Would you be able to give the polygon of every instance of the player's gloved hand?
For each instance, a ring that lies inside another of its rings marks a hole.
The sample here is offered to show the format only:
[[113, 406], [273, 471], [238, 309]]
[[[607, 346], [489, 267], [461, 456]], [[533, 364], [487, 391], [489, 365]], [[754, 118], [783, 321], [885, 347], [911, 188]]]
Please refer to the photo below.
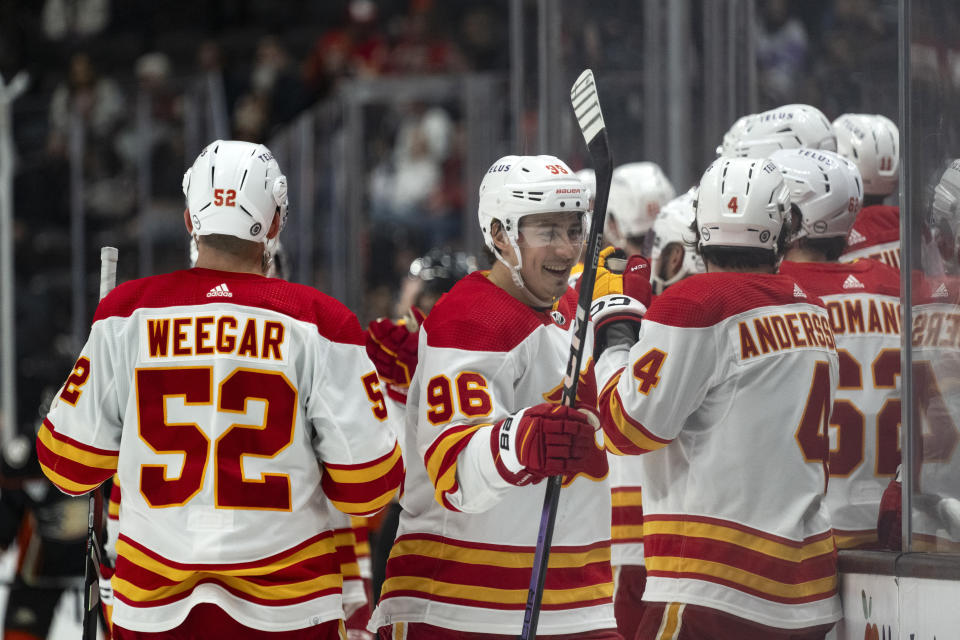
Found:
[[621, 274], [610, 269], [617, 258], [611, 247], [602, 251], [598, 265], [591, 308], [591, 317], [594, 323], [595, 338], [594, 357], [598, 360], [601, 353], [611, 341], [611, 331], [624, 339], [636, 341], [640, 321], [645, 314], [652, 298], [652, 289], [650, 281], [650, 265], [647, 259], [638, 255], [631, 256], [626, 261]]
[[366, 350], [387, 390], [389, 396], [402, 404], [406, 404], [407, 390], [417, 365], [418, 331], [426, 315], [414, 306], [411, 310], [412, 317], [395, 322], [388, 318], [382, 318], [370, 323], [366, 338]]
[[599, 424], [595, 415], [562, 405], [543, 403], [522, 410], [497, 424], [491, 434], [491, 446], [498, 471], [507, 482], [519, 486], [538, 482], [550, 475], [563, 475], [573, 477], [580, 473], [602, 478], [607, 472], [606, 453], [594, 438]]

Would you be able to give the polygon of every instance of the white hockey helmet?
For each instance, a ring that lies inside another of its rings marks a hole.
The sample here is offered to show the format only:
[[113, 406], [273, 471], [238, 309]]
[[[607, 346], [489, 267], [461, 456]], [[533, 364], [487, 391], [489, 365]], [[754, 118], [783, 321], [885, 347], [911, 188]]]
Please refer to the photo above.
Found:
[[[697, 187], [693, 187], [686, 192], [670, 201], [662, 207], [653, 225], [653, 240], [650, 254], [651, 264], [651, 280], [654, 292], [658, 294], [671, 285], [694, 273], [703, 273], [705, 269], [702, 259], [695, 251], [695, 233], [692, 227], [696, 218], [695, 204], [697, 191]], [[661, 278], [659, 264], [663, 250], [668, 246], [675, 243], [682, 247], [684, 254], [681, 266], [677, 273], [667, 278]]]
[[[625, 239], [644, 235], [650, 230], [662, 206], [675, 197], [675, 190], [659, 166], [652, 162], [635, 162], [616, 167], [613, 172], [607, 208], [608, 220], [604, 230], [608, 241], [617, 246], [621, 246]], [[613, 231], [610, 219], [616, 223], [616, 232]]]
[[590, 168], [585, 168], [576, 172], [576, 176], [580, 179], [589, 190], [590, 194], [588, 209], [588, 211], [592, 211], [596, 193], [596, 179], [595, 170]]
[[222, 234], [257, 242], [263, 242], [270, 228], [275, 214], [280, 213], [281, 224], [285, 224], [288, 206], [286, 180], [272, 154], [265, 146], [248, 142], [216, 140], [203, 149], [190, 169], [184, 174], [182, 186], [196, 235]]
[[752, 247], [771, 250], [778, 254], [778, 238], [789, 230], [789, 217], [790, 194], [778, 166], [769, 159], [719, 158], [710, 165], [701, 179], [697, 195], [696, 216], [700, 249], [709, 246]]
[[892, 194], [898, 185], [899, 175], [899, 130], [896, 124], [887, 117], [877, 114], [843, 114], [834, 121], [833, 125], [837, 138], [837, 150], [839, 154], [856, 164], [861, 173], [865, 195], [886, 196]]
[[738, 137], [730, 142], [731, 150], [730, 156], [737, 157], [760, 158], [768, 157], [772, 152], [781, 149], [804, 147], [837, 151], [837, 140], [831, 123], [821, 111], [815, 107], [803, 104], [790, 104], [750, 116], [742, 126]]
[[960, 157], [952, 161], [946, 169], [935, 187], [932, 201], [929, 227], [934, 241], [943, 259], [954, 267], [960, 265]]
[[739, 141], [743, 136], [751, 119], [756, 114], [748, 114], [737, 119], [727, 132], [724, 134], [721, 145], [717, 147], [716, 152], [717, 156], [728, 157], [737, 157], [738, 155], [736, 148]]
[[787, 149], [772, 153], [769, 158], [780, 168], [790, 192], [791, 204], [796, 206], [799, 211], [801, 218], [798, 228], [792, 230], [791, 240], [804, 237], [815, 238], [846, 237], [862, 205], [863, 189], [859, 171], [853, 163], [834, 152], [812, 149]]
[[[514, 283], [520, 288], [527, 289], [520, 274], [522, 256], [518, 244], [520, 220], [527, 215], [573, 211], [579, 213], [582, 219], [588, 209], [591, 195], [589, 190], [570, 168], [560, 159], [551, 155], [521, 156], [510, 155], [500, 158], [489, 168], [480, 185], [478, 215], [481, 230], [486, 244], [500, 262], [509, 267]], [[496, 248], [491, 231], [493, 220], [499, 220], [508, 240], [516, 253], [517, 265], [511, 265]], [[588, 236], [584, 228], [583, 239]], [[550, 301], [534, 301], [546, 304]]]
[[510, 156], [500, 158], [489, 168], [480, 185], [478, 215], [481, 230], [487, 246], [495, 255], [499, 255], [494, 243], [491, 228], [493, 220], [499, 220], [509, 240], [515, 244], [518, 238], [520, 219], [526, 215], [570, 211], [586, 213], [590, 196], [589, 190], [570, 168], [559, 158], [549, 155], [527, 156]]

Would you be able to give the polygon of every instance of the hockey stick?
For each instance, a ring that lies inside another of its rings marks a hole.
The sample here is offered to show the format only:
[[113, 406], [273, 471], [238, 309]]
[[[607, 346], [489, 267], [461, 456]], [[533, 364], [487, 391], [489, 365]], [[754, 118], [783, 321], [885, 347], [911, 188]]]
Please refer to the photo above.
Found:
[[[88, 530], [87, 534], [83, 597], [82, 640], [96, 640], [99, 619], [100, 597], [99, 587], [100, 565], [103, 555], [103, 549], [99, 537], [103, 529], [103, 494], [100, 486], [90, 491], [88, 510]], [[99, 295], [101, 301], [116, 285], [116, 273], [118, 254], [117, 248], [106, 246], [101, 248], [100, 288]]]
[[[608, 198], [612, 176], [613, 162], [592, 71], [588, 68], [578, 78], [571, 89], [571, 101], [595, 169], [597, 189], [582, 273], [573, 334], [565, 376], [562, 400], [565, 406], [574, 407], [582, 359], [599, 253], [602, 247], [602, 238]], [[536, 633], [562, 480], [562, 476], [553, 476], [548, 479], [521, 636], [521, 640], [534, 640]]]

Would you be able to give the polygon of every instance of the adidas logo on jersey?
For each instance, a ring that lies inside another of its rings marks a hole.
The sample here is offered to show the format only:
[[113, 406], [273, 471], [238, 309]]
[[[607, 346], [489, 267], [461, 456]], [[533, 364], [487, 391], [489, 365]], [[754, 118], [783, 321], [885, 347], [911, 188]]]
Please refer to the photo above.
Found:
[[846, 279], [842, 284], [842, 288], [844, 289], [865, 288], [862, 282], [858, 280], [855, 276], [851, 274]]
[[808, 298], [804, 291], [800, 288], [798, 284], [794, 284], [793, 294], [795, 298]]
[[223, 283], [211, 289], [206, 295], [206, 297], [232, 297], [232, 294], [225, 283]]
[[941, 283], [937, 289], [936, 289], [932, 295], [932, 297], [937, 298], [945, 298], [949, 296], [949, 293], [945, 283]]
[[851, 228], [851, 229], [848, 235], [847, 244], [852, 245], [858, 244], [866, 241], [868, 239], [862, 233], [858, 232], [855, 228]]

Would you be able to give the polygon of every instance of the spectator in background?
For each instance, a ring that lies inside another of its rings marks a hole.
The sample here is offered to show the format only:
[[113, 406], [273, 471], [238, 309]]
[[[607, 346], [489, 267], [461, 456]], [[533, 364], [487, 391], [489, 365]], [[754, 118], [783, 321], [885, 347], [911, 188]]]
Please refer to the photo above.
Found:
[[268, 131], [291, 120], [308, 105], [299, 71], [293, 62], [286, 47], [276, 36], [269, 35], [261, 38], [258, 44], [250, 77], [250, 93], [263, 99], [267, 108], [268, 122]]
[[[203, 41], [198, 47], [196, 55], [196, 64], [199, 70], [198, 86], [194, 93], [201, 99], [203, 123], [209, 137], [223, 138], [228, 137], [229, 118], [228, 114], [233, 113], [236, 104], [242, 92], [242, 80], [233, 73], [225, 62], [223, 51], [219, 42], [212, 38]], [[223, 118], [223, 122], [219, 122], [218, 118]]]
[[58, 41], [89, 38], [101, 33], [109, 23], [111, 15], [110, 0], [45, 0], [41, 17], [43, 33], [52, 41]]
[[437, 13], [428, 5], [423, 8], [416, 8], [401, 22], [402, 28], [400, 39], [392, 48], [388, 57], [389, 72], [399, 74], [454, 73], [466, 71], [466, 63], [458, 47], [447, 35], [448, 30], [437, 24]]
[[55, 156], [66, 155], [71, 113], [77, 113], [86, 127], [87, 135], [99, 141], [107, 142], [120, 126], [126, 105], [117, 84], [111, 79], [99, 75], [88, 55], [81, 52], [70, 57], [67, 80], [59, 84], [54, 91], [49, 108], [49, 126], [48, 151]]
[[118, 151], [118, 134], [125, 125], [128, 106], [116, 82], [99, 74], [86, 53], [76, 53], [71, 57], [68, 78], [55, 89], [50, 105], [47, 150], [53, 160], [65, 161], [69, 156], [69, 137], [73, 119], [78, 118], [84, 129], [82, 167], [84, 184], [84, 200], [89, 216], [109, 219], [123, 217], [132, 211], [136, 194], [125, 171], [122, 152]]
[[429, 245], [441, 245], [451, 234], [445, 227], [445, 221], [449, 216], [447, 195], [442, 191], [451, 182], [445, 172], [446, 163], [451, 154], [451, 147], [454, 140], [454, 123], [444, 108], [414, 102], [409, 106], [398, 127], [395, 144], [391, 153], [373, 170], [370, 180], [372, 219], [386, 224], [382, 231], [392, 234], [399, 229], [402, 235], [419, 237]]
[[326, 31], [316, 41], [303, 66], [304, 82], [312, 98], [317, 99], [325, 97], [331, 93], [339, 80], [345, 77], [375, 76], [381, 74], [387, 62], [388, 46], [378, 21], [377, 6], [370, 0], [352, 0], [348, 6], [347, 17], [343, 26]]
[[769, 0], [759, 5], [756, 47], [761, 103], [773, 105], [795, 102], [799, 88], [795, 82], [807, 66], [808, 38], [806, 29], [802, 21], [794, 15], [786, 0]]
[[[171, 81], [171, 61], [165, 53], [154, 51], [140, 56], [134, 63], [134, 72], [137, 80], [136, 113], [135, 118], [117, 137], [116, 146], [126, 166], [134, 167], [142, 155], [149, 154], [152, 182], [157, 185], [174, 183], [180, 168], [184, 163], [182, 143], [183, 97]], [[141, 139], [143, 135], [147, 136], [146, 140]]]
[[508, 53], [509, 49], [506, 42], [506, 31], [498, 26], [499, 16], [493, 7], [484, 5], [470, 8], [462, 18], [461, 27], [462, 37], [460, 41], [463, 52], [470, 68], [477, 71], [501, 69], [508, 69]]

